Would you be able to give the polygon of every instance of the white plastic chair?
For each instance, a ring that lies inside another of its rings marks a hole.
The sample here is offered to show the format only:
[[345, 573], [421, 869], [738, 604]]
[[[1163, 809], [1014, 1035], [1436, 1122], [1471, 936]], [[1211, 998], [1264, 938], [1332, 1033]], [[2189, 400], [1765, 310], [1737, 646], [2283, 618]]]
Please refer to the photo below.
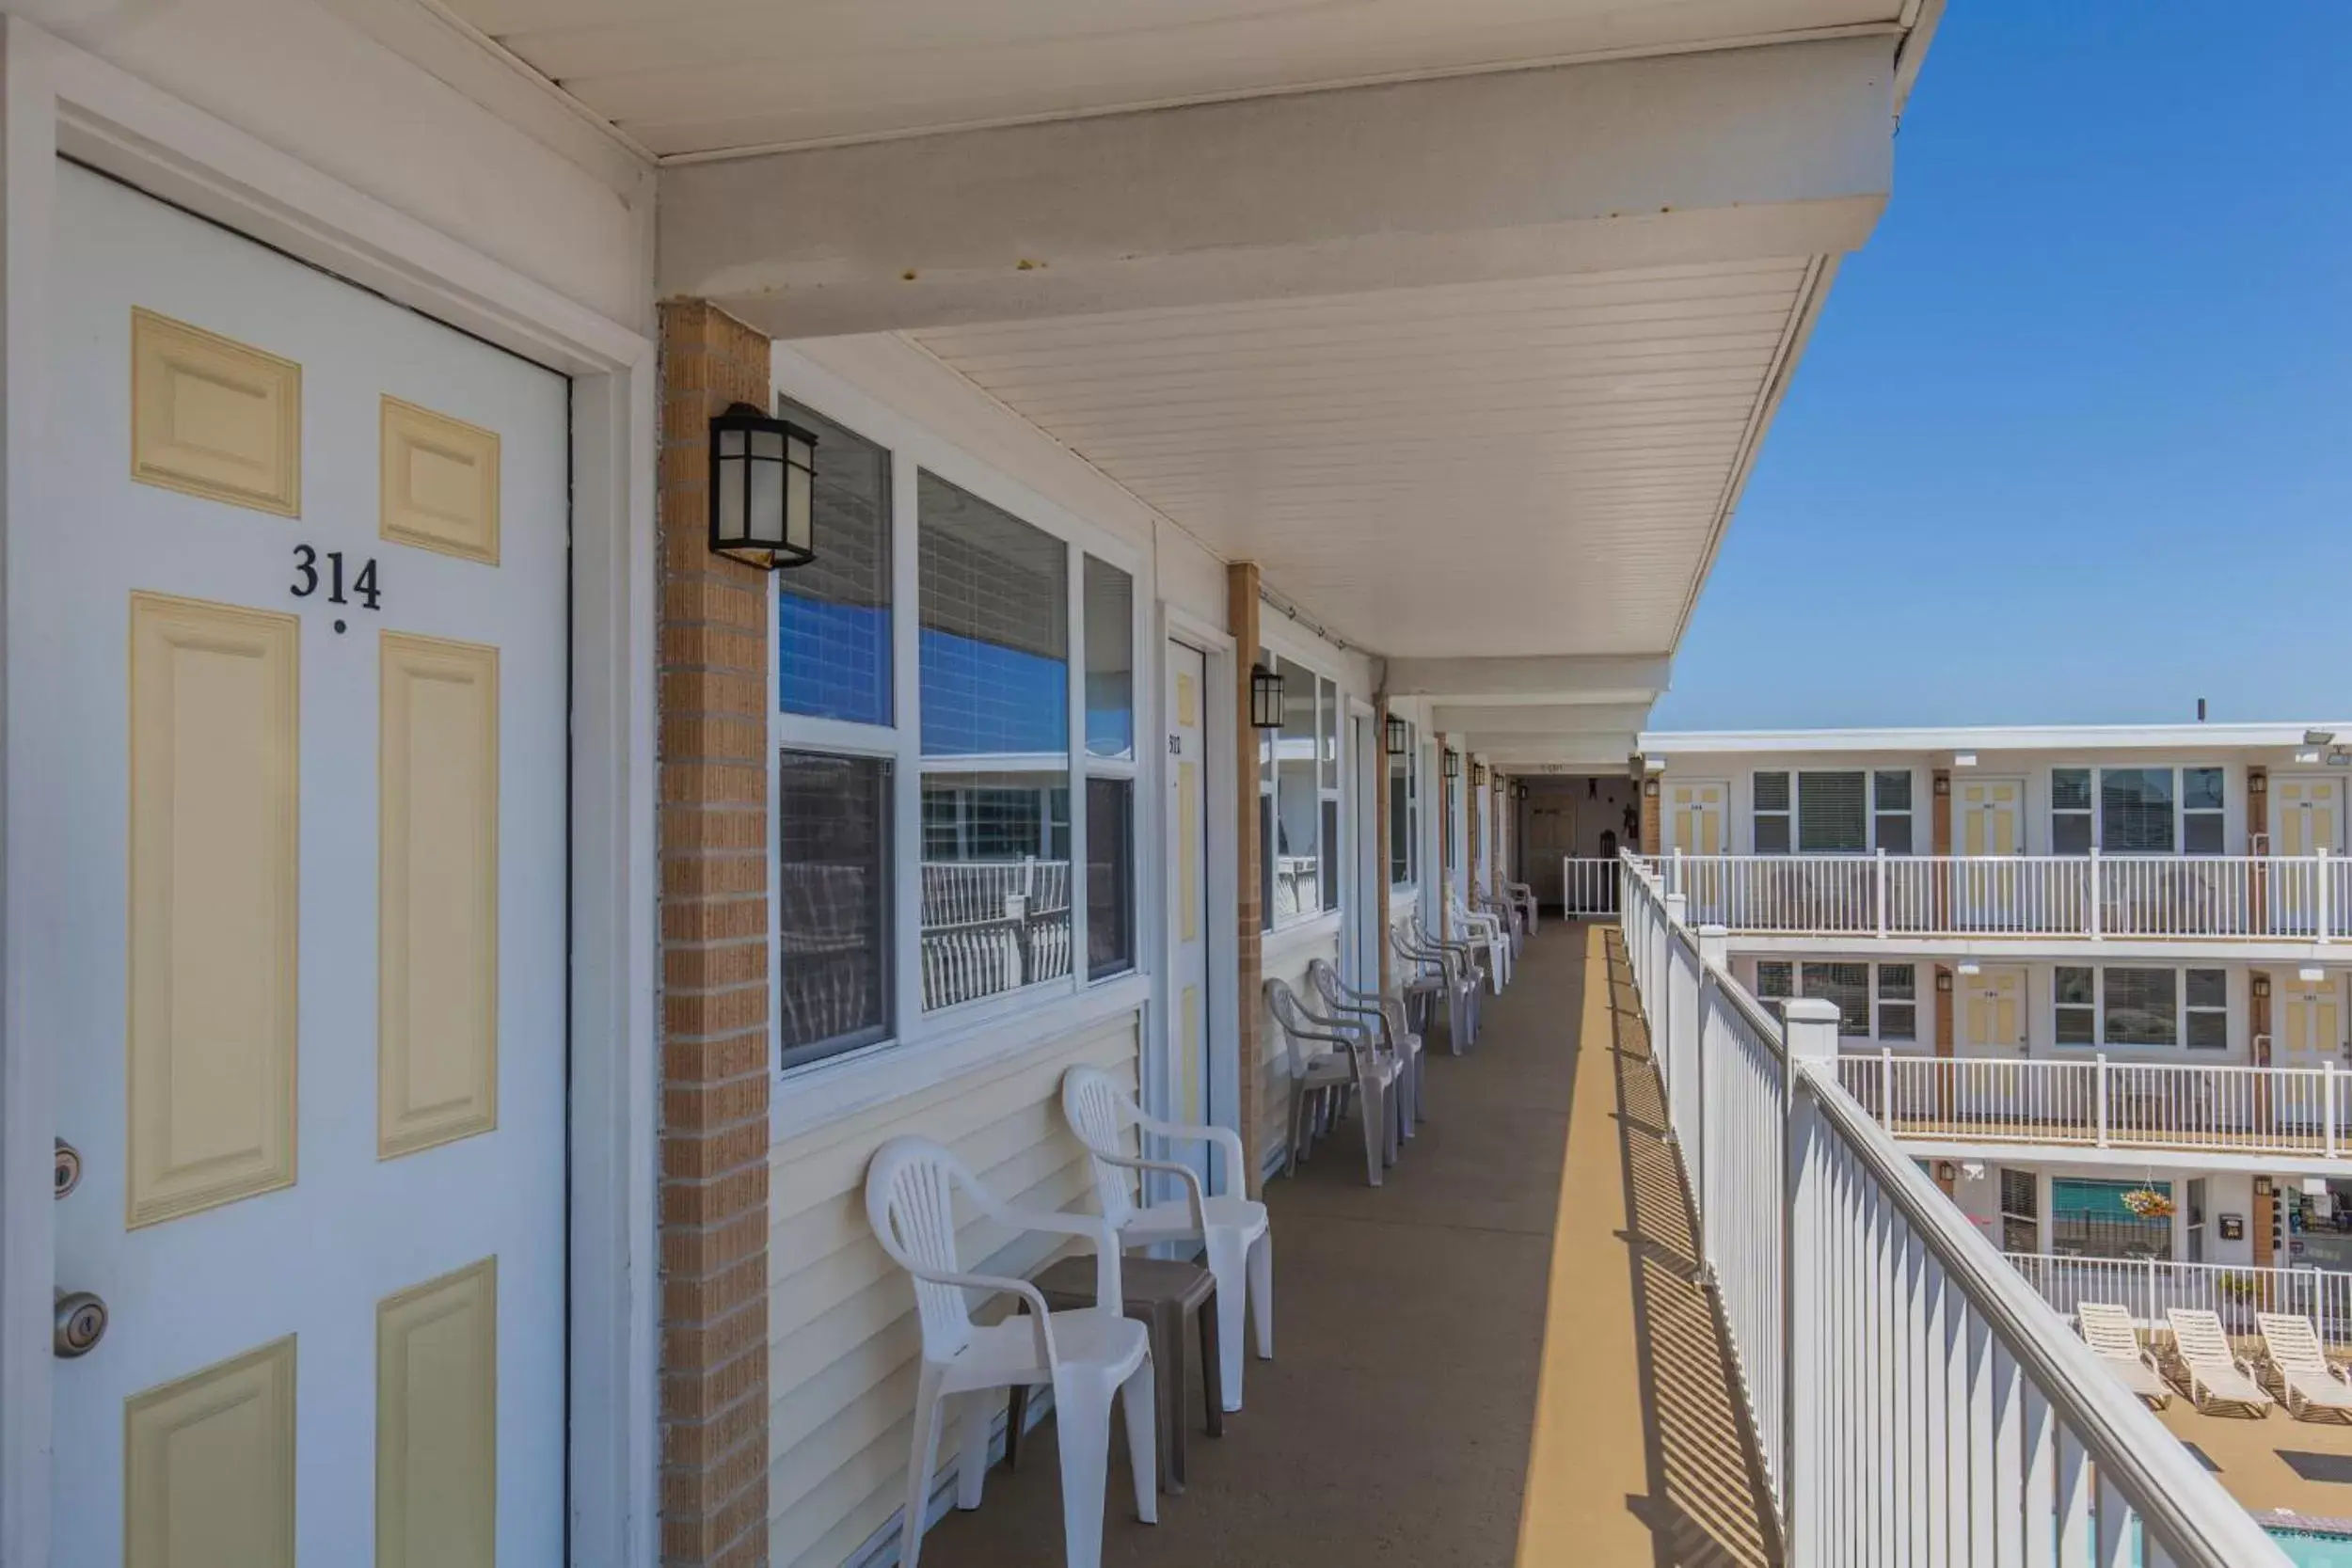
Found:
[[1383, 1053], [1355, 1023], [1319, 1016], [1309, 1009], [1286, 982], [1271, 977], [1263, 984], [1268, 1006], [1288, 1041], [1311, 1041], [1334, 1047], [1334, 1053], [1349, 1061], [1363, 1103], [1361, 1118], [1369, 1185], [1381, 1186], [1384, 1168], [1396, 1162], [1399, 1150], [1395, 1085], [1402, 1068], [1396, 1057]]
[[[1273, 1353], [1273, 1304], [1270, 1221], [1263, 1204], [1234, 1194], [1245, 1179], [1245, 1157], [1239, 1137], [1231, 1129], [1168, 1122], [1149, 1117], [1113, 1077], [1098, 1069], [1076, 1067], [1063, 1076], [1060, 1097], [1066, 1119], [1089, 1154], [1103, 1215], [1124, 1248], [1197, 1240], [1204, 1243], [1208, 1267], [1216, 1281], [1222, 1404], [1228, 1413], [1242, 1409], [1245, 1306], [1252, 1323], [1259, 1358], [1271, 1359]], [[1211, 1144], [1223, 1154], [1222, 1193], [1205, 1192], [1199, 1175], [1190, 1165], [1127, 1154], [1122, 1140], [1129, 1127], [1170, 1141]], [[1151, 1204], [1139, 1202], [1137, 1174], [1154, 1170], [1176, 1176], [1184, 1187], [1184, 1196]]]
[[1397, 1060], [1397, 1126], [1402, 1138], [1414, 1138], [1418, 1122], [1424, 1118], [1422, 1049], [1421, 1035], [1411, 1029], [1402, 1002], [1375, 991], [1357, 990], [1344, 984], [1332, 962], [1319, 958], [1310, 961], [1306, 976], [1331, 1017], [1356, 1021], [1371, 1043]]
[[[1100, 1568], [1112, 1398], [1121, 1399], [1138, 1516], [1156, 1524], [1156, 1412], [1154, 1374], [1146, 1327], [1122, 1316], [1120, 1250], [1111, 1226], [1090, 1216], [1013, 1209], [995, 1200], [975, 1174], [946, 1148], [925, 1138], [903, 1137], [888, 1141], [869, 1162], [865, 1194], [869, 1223], [883, 1250], [914, 1278], [924, 1351], [916, 1392], [900, 1557], [901, 1568], [917, 1568], [944, 1402], [962, 1396], [957, 1507], [968, 1511], [980, 1506], [993, 1418], [1006, 1387], [1050, 1385], [1054, 1391], [1062, 1489], [1066, 1561], [1070, 1568]], [[1042, 1293], [1025, 1280], [962, 1272], [956, 1257], [955, 1198], [959, 1188], [991, 1222], [1009, 1229], [1068, 1235], [1090, 1242], [1097, 1255], [1097, 1300], [1091, 1308], [1049, 1313]], [[973, 1323], [966, 1290], [1012, 1293], [1028, 1311], [988, 1326]]]
[[1539, 927], [1539, 906], [1531, 883], [1505, 879], [1502, 885], [1508, 900], [1519, 910], [1526, 932], [1532, 936]]
[[1400, 953], [1417, 961], [1436, 965], [1447, 983], [1448, 1017], [1451, 1053], [1458, 1056], [1475, 1041], [1479, 1031], [1483, 975], [1483, 948], [1467, 942], [1439, 941], [1428, 931], [1418, 909], [1409, 915], [1404, 934], [1396, 940]]
[[1510, 980], [1510, 943], [1501, 919], [1495, 915], [1471, 911], [1457, 896], [1450, 902], [1450, 915], [1466, 941], [1481, 945], [1486, 957], [1487, 978], [1493, 991], [1499, 995]]

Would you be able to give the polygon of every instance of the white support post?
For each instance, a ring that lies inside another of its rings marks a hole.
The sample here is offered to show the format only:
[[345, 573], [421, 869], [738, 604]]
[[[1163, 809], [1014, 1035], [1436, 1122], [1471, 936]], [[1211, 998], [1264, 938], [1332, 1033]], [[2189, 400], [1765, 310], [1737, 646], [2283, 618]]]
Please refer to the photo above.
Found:
[[1805, 1434], [1819, 1431], [1824, 1386], [1833, 1370], [1815, 1364], [1813, 1333], [1820, 1314], [1830, 1175], [1824, 1154], [1824, 1124], [1810, 1088], [1803, 1081], [1808, 1072], [1836, 1073], [1838, 1013], [1835, 1005], [1820, 998], [1798, 998], [1782, 1004], [1786, 1061], [1783, 1074], [1784, 1161], [1782, 1291], [1783, 1451], [1792, 1473], [1784, 1478], [1783, 1536], [1794, 1563], [1829, 1560], [1833, 1520], [1814, 1516], [1804, 1507]]
[[1874, 852], [1874, 903], [1876, 935], [1883, 940], [1889, 935], [1887, 868], [1887, 857], [1883, 847]]
[[1708, 924], [1697, 928], [1698, 976], [1695, 990], [1695, 1047], [1692, 1059], [1694, 1120], [1693, 1136], [1683, 1143], [1682, 1151], [1697, 1200], [1694, 1227], [1695, 1252], [1703, 1273], [1712, 1277], [1713, 1268], [1706, 1242], [1710, 1194], [1707, 1181], [1713, 1165], [1708, 1134], [1708, 1025], [1716, 1011], [1709, 1002], [1710, 991], [1716, 985], [1715, 974], [1728, 973], [1728, 931], [1722, 925]]
[[[1678, 1067], [1674, 1046], [1680, 1024], [1675, 994], [1675, 931], [1685, 924], [1686, 898], [1680, 892], [1668, 892], [1662, 900], [1665, 912], [1661, 925], [1658, 987], [1650, 1022], [1652, 1054], [1662, 1075], [1670, 1085]], [[1670, 1113], [1667, 1119], [1669, 1136], [1676, 1134]], [[1672, 1092], [1670, 1087], [1668, 1103], [1671, 1108]]]
[[1683, 896], [1687, 886], [1683, 868], [1684, 849], [1678, 845], [1672, 849], [1669, 863], [1668, 888], [1671, 896]]
[[2094, 846], [2090, 850], [2087, 865], [2089, 885], [2089, 894], [2087, 901], [2089, 938], [2093, 941], [2103, 940], [2103, 904], [2104, 884], [2100, 848]]
[[2095, 1127], [2097, 1147], [2107, 1148], [2109, 1141], [2108, 1116], [2108, 1059], [2103, 1051], [2095, 1056]]
[[2326, 943], [2331, 941], [2330, 879], [2329, 851], [2325, 846], [2315, 850], [2316, 894], [2316, 913], [2317, 942]]
[[2323, 1061], [2323, 1091], [2325, 1099], [2325, 1156], [2329, 1159], [2336, 1158], [2338, 1151], [2339, 1119], [2337, 1087], [2337, 1064], [2331, 1056]]
[[1881, 1053], [1881, 1072], [1879, 1080], [1879, 1104], [1878, 1113], [1882, 1125], [1891, 1129], [1893, 1099], [1893, 1073], [1894, 1054], [1890, 1048], [1883, 1046]]

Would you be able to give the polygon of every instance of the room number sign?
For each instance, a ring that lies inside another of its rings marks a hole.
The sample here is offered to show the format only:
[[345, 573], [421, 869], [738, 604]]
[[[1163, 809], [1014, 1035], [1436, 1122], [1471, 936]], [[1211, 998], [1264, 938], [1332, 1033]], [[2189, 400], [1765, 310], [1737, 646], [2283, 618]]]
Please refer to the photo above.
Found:
[[322, 553], [307, 543], [294, 546], [294, 579], [290, 586], [292, 596], [302, 600], [325, 591], [328, 604], [344, 605], [356, 601], [368, 611], [379, 611], [381, 593], [376, 559], [367, 558], [347, 579], [346, 555], [339, 550]]

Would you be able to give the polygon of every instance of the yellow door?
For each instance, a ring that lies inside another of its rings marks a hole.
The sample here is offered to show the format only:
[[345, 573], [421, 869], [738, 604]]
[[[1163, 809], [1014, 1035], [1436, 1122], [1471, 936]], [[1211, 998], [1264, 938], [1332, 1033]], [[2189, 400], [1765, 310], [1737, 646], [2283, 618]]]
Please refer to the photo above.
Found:
[[2026, 1050], [2023, 970], [2011, 968], [1987, 968], [1976, 975], [1956, 975], [1960, 1051], [1966, 1055], [2011, 1055]]
[[1960, 853], [1971, 857], [2017, 855], [2020, 851], [2023, 785], [2019, 780], [1984, 779], [1967, 781], [1958, 785], [1955, 814]]
[[1727, 786], [1718, 783], [1687, 783], [1669, 785], [1669, 848], [1680, 849], [1686, 854], [1713, 856], [1723, 853], [1724, 825]]
[[2284, 986], [2273, 1058], [2274, 1065], [2292, 1068], [2317, 1068], [2330, 1061], [2340, 1061], [2344, 1048], [2338, 982], [2331, 979], [2315, 982], [2290, 981]]
[[2279, 780], [2274, 796], [2276, 853], [2291, 856], [2313, 855], [2323, 849], [2332, 854], [2342, 848], [2342, 782], [2331, 778], [2287, 778]]

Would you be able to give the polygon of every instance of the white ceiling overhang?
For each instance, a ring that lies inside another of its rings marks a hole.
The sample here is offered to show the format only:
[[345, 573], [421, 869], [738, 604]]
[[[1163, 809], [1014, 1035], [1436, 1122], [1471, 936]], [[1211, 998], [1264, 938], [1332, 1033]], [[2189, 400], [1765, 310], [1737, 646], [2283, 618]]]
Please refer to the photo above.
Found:
[[[1268, 584], [1391, 671], [1446, 672], [1426, 689], [1498, 763], [1623, 760], [1684, 629], [1761, 439], [1841, 256], [1865, 242], [1888, 195], [1895, 118], [1939, 6], [1935, 0], [1189, 0], [1091, 6], [1042, 0], [435, 0], [660, 160], [659, 292], [708, 299], [778, 339], [899, 332], [1226, 558], [1259, 562]], [[1597, 698], [1566, 667], [1613, 658], [1656, 667]]]

